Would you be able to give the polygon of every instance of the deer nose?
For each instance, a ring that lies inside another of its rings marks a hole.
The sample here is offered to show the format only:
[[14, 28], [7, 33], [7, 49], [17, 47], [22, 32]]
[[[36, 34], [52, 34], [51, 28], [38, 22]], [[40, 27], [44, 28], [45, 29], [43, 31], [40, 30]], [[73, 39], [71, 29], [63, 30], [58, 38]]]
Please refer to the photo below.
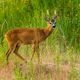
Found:
[[56, 27], [56, 23], [53, 23], [52, 26], [54, 29]]

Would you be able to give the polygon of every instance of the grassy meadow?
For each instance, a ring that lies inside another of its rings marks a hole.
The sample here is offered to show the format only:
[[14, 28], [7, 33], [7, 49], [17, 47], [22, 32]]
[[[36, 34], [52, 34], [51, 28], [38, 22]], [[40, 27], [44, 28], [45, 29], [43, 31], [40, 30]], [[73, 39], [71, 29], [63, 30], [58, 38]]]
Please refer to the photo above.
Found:
[[[80, 0], [0, 0], [0, 80], [80, 80]], [[51, 18], [53, 18], [54, 14], [55, 13], [58, 15], [56, 27], [52, 34], [43, 42], [40, 44], [40, 48], [39, 50], [42, 63], [38, 64], [37, 55], [35, 54], [33, 61], [30, 61], [30, 60], [32, 53], [31, 45], [21, 45], [19, 52], [22, 56], [26, 58], [28, 62], [27, 64], [22, 61], [13, 54], [11, 54], [9, 60], [10, 60], [9, 65], [6, 65], [6, 60], [5, 52], [7, 51], [8, 47], [7, 41], [5, 40], [4, 36], [5, 32], [11, 29], [19, 27], [29, 27], [27, 28], [36, 27], [44, 28], [48, 25], [47, 24], [44, 17], [48, 15]]]

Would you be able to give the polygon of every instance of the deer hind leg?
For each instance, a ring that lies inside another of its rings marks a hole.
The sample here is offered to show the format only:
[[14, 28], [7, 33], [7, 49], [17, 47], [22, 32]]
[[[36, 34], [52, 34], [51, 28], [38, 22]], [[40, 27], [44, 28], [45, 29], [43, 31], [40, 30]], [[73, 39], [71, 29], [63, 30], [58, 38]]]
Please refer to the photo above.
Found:
[[8, 49], [6, 53], [6, 57], [8, 54], [10, 49]]
[[10, 47], [6, 53], [6, 58], [8, 64], [8, 60], [10, 55], [15, 47], [14, 45], [14, 47]]
[[9, 48], [6, 54], [6, 59], [8, 64], [8, 62], [9, 56], [11, 52], [11, 50]]
[[10, 49], [8, 49], [6, 53], [6, 58], [8, 64], [8, 60], [10, 53]]
[[9, 48], [7, 52], [6, 53], [6, 58], [8, 64], [8, 60], [11, 53], [15, 50], [17, 43], [13, 43], [13, 42], [9, 44]]
[[20, 48], [20, 43], [17, 43], [16, 48], [15, 46], [14, 54], [18, 56], [19, 58], [27, 63], [27, 62], [18, 52], [19, 46]]

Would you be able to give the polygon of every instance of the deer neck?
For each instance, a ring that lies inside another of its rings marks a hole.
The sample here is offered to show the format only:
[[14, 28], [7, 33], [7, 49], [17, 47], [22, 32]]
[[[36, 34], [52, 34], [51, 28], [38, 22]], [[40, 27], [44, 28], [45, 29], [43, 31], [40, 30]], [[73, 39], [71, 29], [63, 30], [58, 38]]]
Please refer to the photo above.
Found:
[[44, 32], [45, 32], [46, 37], [50, 35], [52, 33], [53, 29], [54, 28], [50, 25], [48, 25]]

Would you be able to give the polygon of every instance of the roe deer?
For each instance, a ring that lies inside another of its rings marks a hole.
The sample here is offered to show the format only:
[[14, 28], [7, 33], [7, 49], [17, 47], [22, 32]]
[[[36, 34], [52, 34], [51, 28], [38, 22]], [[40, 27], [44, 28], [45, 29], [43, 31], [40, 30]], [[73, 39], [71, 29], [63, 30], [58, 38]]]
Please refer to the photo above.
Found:
[[35, 53], [36, 52], [38, 56], [38, 62], [40, 60], [39, 57], [38, 49], [39, 47], [39, 43], [46, 39], [52, 32], [56, 26], [56, 17], [58, 16], [54, 16], [54, 17], [51, 21], [47, 16], [47, 27], [45, 28], [19, 28], [13, 29], [7, 32], [6, 31], [5, 38], [7, 39], [8, 45], [9, 47], [7, 52], [6, 53], [7, 59], [6, 57], [8, 63], [8, 61], [9, 55], [13, 52], [14, 53], [21, 59], [27, 62], [18, 52], [18, 50], [20, 46], [22, 43], [27, 45], [28, 44], [32, 44], [33, 52], [31, 59], [32, 60]]

